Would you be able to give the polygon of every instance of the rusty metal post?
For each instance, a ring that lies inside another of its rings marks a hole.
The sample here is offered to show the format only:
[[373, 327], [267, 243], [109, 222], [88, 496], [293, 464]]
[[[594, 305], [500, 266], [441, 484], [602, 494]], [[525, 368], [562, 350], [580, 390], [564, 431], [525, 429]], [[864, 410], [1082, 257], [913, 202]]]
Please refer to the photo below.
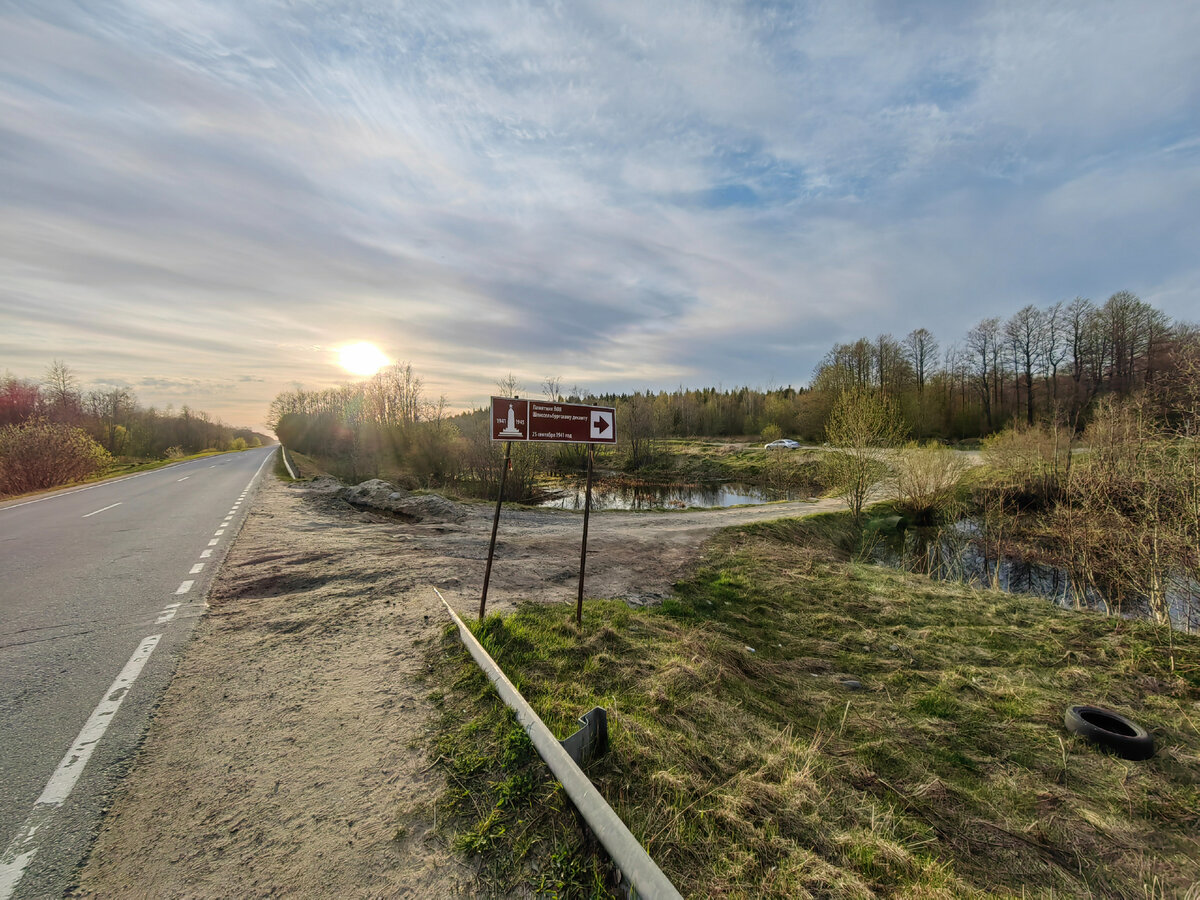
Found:
[[583, 526], [583, 534], [581, 552], [576, 617], [577, 625], [581, 625], [586, 563], [587, 542], [591, 502], [594, 446], [593, 444], [588, 444], [588, 463]]
[[491, 535], [480, 604], [479, 615], [480, 622], [484, 618], [486, 605], [487, 594], [493, 562], [499, 521], [500, 516], [507, 473], [511, 459], [511, 451], [512, 441], [507, 441], [505, 449], [505, 459], [502, 468], [498, 495]]

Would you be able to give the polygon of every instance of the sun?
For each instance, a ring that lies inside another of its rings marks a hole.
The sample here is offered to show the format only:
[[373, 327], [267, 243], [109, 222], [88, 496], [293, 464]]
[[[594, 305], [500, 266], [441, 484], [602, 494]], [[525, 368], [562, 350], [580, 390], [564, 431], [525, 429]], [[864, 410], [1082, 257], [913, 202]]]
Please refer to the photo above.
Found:
[[336, 349], [339, 364], [350, 373], [359, 376], [371, 376], [392, 361], [374, 344], [367, 342], [356, 342]]

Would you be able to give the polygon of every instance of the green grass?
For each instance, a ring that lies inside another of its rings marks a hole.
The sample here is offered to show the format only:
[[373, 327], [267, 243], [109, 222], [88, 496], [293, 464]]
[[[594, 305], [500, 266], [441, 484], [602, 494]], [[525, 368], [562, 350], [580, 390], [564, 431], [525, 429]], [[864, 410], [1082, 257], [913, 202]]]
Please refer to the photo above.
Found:
[[238, 451], [207, 450], [202, 452], [173, 459], [162, 459], [119, 462], [99, 473], [87, 478], [24, 494], [0, 495], [0, 500], [8, 501], [50, 492], [65, 490], [87, 484], [92, 484], [142, 472], [150, 471], [174, 464]]
[[[485, 645], [560, 739], [575, 730], [577, 717], [595, 704], [608, 709], [612, 750], [588, 769], [602, 793], [685, 896], [767, 897], [1184, 896], [1200, 875], [1200, 638], [1167, 634], [1154, 626], [1059, 610], [1037, 599], [980, 591], [849, 561], [844, 514], [762, 524], [725, 533], [710, 546], [700, 570], [657, 610], [632, 610], [619, 602], [588, 602], [581, 631], [574, 628], [571, 606], [522, 606], [514, 615], [489, 617], [477, 630]], [[486, 879], [498, 889], [549, 890], [563, 896], [603, 896], [604, 865], [583, 842], [560, 789], [540, 764], [507, 711], [449, 631], [432, 653], [444, 713], [434, 744], [448, 781], [438, 822], [459, 851], [479, 857]], [[1154, 760], [1135, 764], [1097, 751], [1062, 729], [1063, 709], [1078, 702], [1113, 707], [1149, 727], [1160, 747]]]

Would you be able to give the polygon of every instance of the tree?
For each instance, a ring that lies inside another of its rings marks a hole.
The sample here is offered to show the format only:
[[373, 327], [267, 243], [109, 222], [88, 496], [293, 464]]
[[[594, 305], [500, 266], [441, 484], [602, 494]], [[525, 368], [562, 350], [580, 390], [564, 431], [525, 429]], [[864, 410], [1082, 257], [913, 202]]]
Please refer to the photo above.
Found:
[[969, 332], [967, 338], [967, 350], [971, 360], [972, 377], [983, 407], [988, 433], [993, 429], [992, 398], [995, 378], [997, 374], [995, 361], [999, 344], [999, 318], [993, 317], [984, 320]]
[[39, 386], [33, 382], [20, 379], [7, 372], [0, 381], [0, 425], [19, 424], [35, 416], [42, 410], [44, 403]]
[[926, 423], [925, 387], [938, 351], [937, 339], [926, 328], [919, 328], [909, 333], [904, 340], [903, 345], [905, 355], [914, 375], [917, 389], [918, 415], [917, 430], [919, 435], [924, 435]]
[[826, 437], [835, 449], [825, 455], [824, 468], [831, 484], [849, 507], [856, 525], [861, 523], [862, 509], [871, 490], [885, 471], [880, 450], [898, 444], [903, 439], [903, 429], [898, 415], [888, 399], [865, 390], [846, 390], [835, 400], [826, 425]]
[[[1027, 425], [1032, 426], [1034, 421], [1033, 380], [1033, 363], [1042, 356], [1040, 344], [1045, 326], [1045, 318], [1043, 313], [1030, 303], [1013, 315], [1005, 325], [1005, 333], [1014, 350], [1014, 361], [1019, 372], [1024, 374], [1026, 395]], [[1020, 382], [1017, 380], [1018, 408], [1019, 402]]]
[[54, 418], [59, 421], [69, 421], [76, 418], [80, 407], [80, 395], [78, 379], [66, 364], [60, 360], [54, 360], [44, 375], [43, 382], [49, 407]]

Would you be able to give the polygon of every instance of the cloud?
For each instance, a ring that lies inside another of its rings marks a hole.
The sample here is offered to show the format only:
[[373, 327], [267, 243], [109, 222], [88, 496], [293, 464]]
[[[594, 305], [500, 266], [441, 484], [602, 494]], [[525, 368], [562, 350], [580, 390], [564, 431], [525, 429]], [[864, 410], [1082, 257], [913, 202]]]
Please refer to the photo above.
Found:
[[831, 341], [925, 326], [952, 342], [981, 317], [1078, 294], [1137, 289], [1177, 317], [1195, 309], [1200, 113], [1200, 6], [1170, 1], [1154, 5], [897, 3], [849, 4], [599, 3], [581, 5], [420, 3], [407, 5], [120, 2], [94, 9], [50, 1], [12, 5], [0, 13], [0, 352], [17, 372], [40, 372], [52, 357], [66, 359], [93, 377], [132, 382], [151, 399], [193, 395], [228, 420], [260, 421], [274, 392], [297, 380], [313, 386], [344, 378], [327, 349], [347, 340], [370, 339], [423, 374], [430, 389], [465, 407], [486, 397], [496, 376], [512, 369], [532, 382], [554, 371], [594, 388], [805, 380]]

